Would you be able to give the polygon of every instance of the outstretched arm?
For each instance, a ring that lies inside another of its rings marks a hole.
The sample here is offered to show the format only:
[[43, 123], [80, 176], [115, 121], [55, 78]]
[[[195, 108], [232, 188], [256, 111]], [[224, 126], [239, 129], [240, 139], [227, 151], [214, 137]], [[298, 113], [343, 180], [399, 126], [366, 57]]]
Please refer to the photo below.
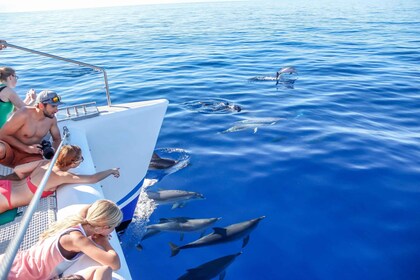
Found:
[[90, 175], [78, 175], [68, 172], [65, 176], [65, 182], [63, 183], [82, 183], [91, 184], [96, 183], [102, 180], [111, 175], [112, 175], [117, 178], [120, 176], [119, 169], [120, 168], [113, 168]]

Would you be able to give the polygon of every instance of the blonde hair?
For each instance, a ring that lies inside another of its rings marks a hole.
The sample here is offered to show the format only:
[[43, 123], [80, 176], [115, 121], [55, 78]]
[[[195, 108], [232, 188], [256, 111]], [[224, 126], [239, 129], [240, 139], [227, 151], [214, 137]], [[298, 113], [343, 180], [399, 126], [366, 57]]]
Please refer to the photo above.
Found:
[[61, 169], [69, 166], [80, 159], [82, 152], [80, 147], [73, 145], [64, 145], [60, 151], [55, 165]]
[[15, 75], [15, 70], [13, 68], [9, 67], [1, 67], [0, 70], [0, 81], [2, 82], [6, 81], [9, 76], [14, 75]]
[[68, 228], [75, 226], [79, 224], [84, 225], [90, 225], [96, 227], [109, 226], [110, 228], [114, 228], [120, 224], [122, 220], [123, 216], [122, 212], [117, 205], [113, 202], [109, 200], [102, 199], [95, 202], [89, 206], [84, 208], [80, 213], [66, 218], [62, 220], [56, 222], [51, 225], [45, 232], [40, 235], [40, 240], [42, 240], [52, 236]]

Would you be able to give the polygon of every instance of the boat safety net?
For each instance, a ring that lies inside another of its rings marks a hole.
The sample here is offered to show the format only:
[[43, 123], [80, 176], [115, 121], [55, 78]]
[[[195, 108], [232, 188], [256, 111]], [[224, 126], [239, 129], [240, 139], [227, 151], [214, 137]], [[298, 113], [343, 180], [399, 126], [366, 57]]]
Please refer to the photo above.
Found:
[[[46, 198], [42, 198], [32, 218], [23, 240], [20, 246], [19, 250], [23, 250], [27, 249], [36, 243], [39, 239], [39, 235], [47, 229], [51, 223], [56, 221], [56, 199], [55, 194]], [[9, 243], [16, 234], [19, 228], [23, 215], [28, 207], [24, 206], [18, 208], [16, 217], [10, 222], [0, 226], [0, 254], [4, 253]], [[0, 166], [0, 174], [5, 175], [11, 173], [12, 169]]]

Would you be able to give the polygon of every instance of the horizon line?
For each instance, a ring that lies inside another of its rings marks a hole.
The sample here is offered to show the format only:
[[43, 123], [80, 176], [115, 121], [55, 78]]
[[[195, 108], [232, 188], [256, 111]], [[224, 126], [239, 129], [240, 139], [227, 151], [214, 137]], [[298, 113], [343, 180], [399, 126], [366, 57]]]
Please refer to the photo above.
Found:
[[[135, 6], [152, 5], [182, 4], [201, 3], [230, 2], [239, 2], [245, 0], [160, 0], [156, 1], [152, 0], [112, 0], [92, 1], [85, 3], [81, 0], [77, 1], [73, 0], [71, 3], [65, 2], [66, 3], [52, 0], [43, 0], [35, 2], [22, 0], [24, 1], [15, 0], [13, 4], [4, 6], [0, 14], [13, 13], [41, 12], [46, 11], [82, 10], [98, 8], [121, 7]], [[22, 4], [30, 7], [26, 9], [22, 9]]]

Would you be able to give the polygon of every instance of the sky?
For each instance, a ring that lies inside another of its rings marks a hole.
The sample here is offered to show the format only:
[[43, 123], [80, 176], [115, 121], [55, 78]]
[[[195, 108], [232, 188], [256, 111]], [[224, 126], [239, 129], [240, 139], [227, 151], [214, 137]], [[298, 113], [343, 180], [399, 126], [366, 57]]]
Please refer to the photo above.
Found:
[[222, 2], [227, 0], [0, 0], [0, 12], [24, 12], [33, 11], [54, 10], [71, 9], [90, 8], [99, 7], [120, 6], [131, 5], [154, 4], [177, 3], [206, 2]]

